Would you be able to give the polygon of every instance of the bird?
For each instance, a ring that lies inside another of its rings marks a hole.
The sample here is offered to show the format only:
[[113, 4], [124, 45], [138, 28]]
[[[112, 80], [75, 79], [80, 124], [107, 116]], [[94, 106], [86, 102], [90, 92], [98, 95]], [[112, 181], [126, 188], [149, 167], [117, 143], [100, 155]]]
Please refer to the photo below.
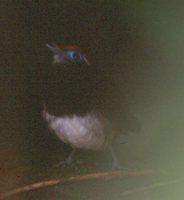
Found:
[[[62, 161], [61, 164], [68, 165], [73, 164], [74, 156], [77, 149], [96, 151], [102, 151], [109, 150], [112, 156], [112, 169], [121, 167], [113, 149], [113, 143], [118, 134], [119, 129], [117, 127], [122, 118], [120, 116], [118, 105], [112, 106], [116, 104], [115, 97], [111, 98], [111, 92], [107, 92], [109, 88], [107, 82], [112, 83], [104, 76], [104, 71], [100, 67], [93, 64], [89, 60], [86, 54], [82, 51], [80, 47], [76, 45], [72, 45], [60, 46], [54, 43], [46, 44], [47, 47], [52, 53], [53, 58], [46, 74], [43, 109], [43, 117], [50, 131], [54, 133], [62, 142], [67, 144], [73, 148], [67, 159]], [[133, 131], [139, 129], [139, 122], [138, 125], [136, 123], [136, 128], [127, 126], [126, 131]]]

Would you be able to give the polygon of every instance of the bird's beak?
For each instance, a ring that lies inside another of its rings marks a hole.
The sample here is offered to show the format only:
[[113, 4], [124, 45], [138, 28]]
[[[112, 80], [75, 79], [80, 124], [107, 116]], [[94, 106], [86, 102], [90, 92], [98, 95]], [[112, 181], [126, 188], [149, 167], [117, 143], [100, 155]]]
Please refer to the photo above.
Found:
[[46, 44], [47, 47], [55, 54], [59, 54], [63, 53], [63, 51], [57, 44], [53, 43], [51, 44]]
[[53, 64], [58, 63], [60, 63], [61, 64], [66, 62], [65, 53], [57, 44], [51, 43], [53, 44], [46, 44], [46, 45], [53, 53], [54, 54], [53, 59]]

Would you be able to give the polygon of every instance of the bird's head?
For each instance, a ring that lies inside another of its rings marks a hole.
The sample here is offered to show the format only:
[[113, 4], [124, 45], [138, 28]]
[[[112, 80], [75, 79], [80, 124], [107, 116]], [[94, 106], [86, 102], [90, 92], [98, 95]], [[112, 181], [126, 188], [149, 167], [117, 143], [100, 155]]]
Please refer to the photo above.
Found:
[[89, 61], [88, 60], [83, 52], [81, 52], [80, 48], [77, 46], [61, 46], [61, 47], [55, 44], [46, 44], [46, 45], [53, 53], [53, 63], [56, 64], [62, 64], [66, 65], [77, 64], [85, 64], [89, 65]]

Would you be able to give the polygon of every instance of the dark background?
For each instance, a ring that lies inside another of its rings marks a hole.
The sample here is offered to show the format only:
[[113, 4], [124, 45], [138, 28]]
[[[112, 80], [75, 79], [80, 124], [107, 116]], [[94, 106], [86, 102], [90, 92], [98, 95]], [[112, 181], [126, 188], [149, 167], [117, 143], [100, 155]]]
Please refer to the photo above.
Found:
[[[138, 134], [130, 135], [125, 139], [129, 142], [123, 145], [120, 137], [115, 150], [124, 168], [164, 170], [168, 171], [171, 176], [183, 176], [183, 127], [184, 113], [183, 78], [184, 27], [183, 5], [178, 2], [150, 1], [83, 1], [79, 0], [47, 1], [7, 1], [0, 2], [1, 24], [1, 64], [0, 69], [1, 119], [0, 123], [1, 127], [0, 144], [1, 167], [0, 171], [1, 189], [3, 191], [38, 180], [47, 179], [54, 176], [73, 175], [73, 171], [54, 170], [51, 166], [60, 157], [59, 152], [63, 149], [55, 137], [46, 132], [40, 118], [42, 106], [41, 79], [44, 68], [51, 60], [50, 53], [45, 46], [46, 43], [53, 42], [64, 44], [79, 44], [89, 56], [90, 60], [97, 62], [105, 73], [110, 70], [117, 81], [121, 100], [128, 102], [130, 108], [142, 123], [142, 131]], [[112, 182], [104, 184], [94, 182], [86, 184], [70, 185], [63, 187], [61, 194], [59, 189], [49, 190], [47, 196], [49, 200], [53, 194], [57, 198], [64, 195], [64, 199], [99, 199], [121, 199], [124, 188], [135, 188], [141, 185], [149, 185], [153, 180], [153, 178], [138, 178]], [[138, 196], [130, 195], [126, 199], [182, 199], [181, 184], [172, 186], [172, 195], [170, 186], [156, 189], [146, 193], [138, 193]], [[41, 193], [35, 193], [25, 198], [40, 199], [47, 198]], [[94, 171], [99, 169], [91, 166], [87, 172]], [[62, 154], [67, 155], [70, 149], [66, 149]], [[71, 194], [70, 190], [75, 191]]]

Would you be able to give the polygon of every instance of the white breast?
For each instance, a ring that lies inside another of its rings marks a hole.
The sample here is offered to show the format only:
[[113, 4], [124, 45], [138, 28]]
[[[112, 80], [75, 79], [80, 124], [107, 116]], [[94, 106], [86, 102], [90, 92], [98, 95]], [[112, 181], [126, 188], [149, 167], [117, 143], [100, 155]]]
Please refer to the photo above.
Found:
[[70, 117], [66, 116], [62, 117], [57, 117], [53, 115], [48, 113], [48, 111], [44, 110], [44, 118], [47, 122], [49, 127], [59, 138], [61, 140], [65, 143], [69, 143], [72, 147], [84, 149], [94, 150], [98, 150], [103, 149], [105, 144], [104, 121], [98, 114], [93, 113], [89, 113], [84, 116], [80, 116], [74, 115]]

